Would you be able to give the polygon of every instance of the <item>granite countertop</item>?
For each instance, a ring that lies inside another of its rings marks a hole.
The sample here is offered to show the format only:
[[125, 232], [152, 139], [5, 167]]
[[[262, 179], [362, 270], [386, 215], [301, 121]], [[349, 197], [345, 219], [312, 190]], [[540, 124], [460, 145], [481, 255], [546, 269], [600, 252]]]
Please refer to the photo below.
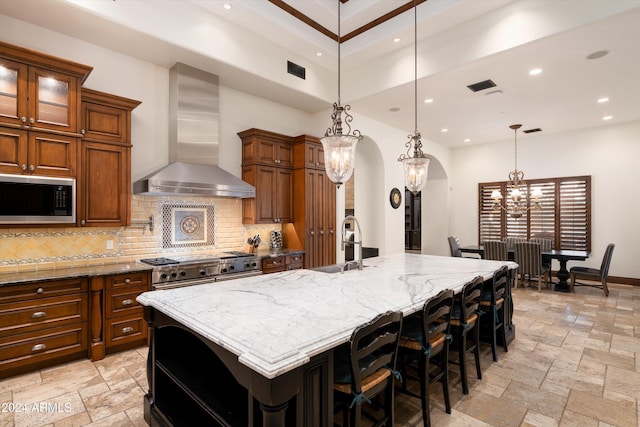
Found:
[[238, 356], [241, 363], [270, 379], [303, 365], [312, 357], [347, 341], [355, 328], [387, 310], [400, 310], [406, 315], [418, 311], [427, 299], [444, 289], [460, 291], [465, 283], [480, 275], [487, 279], [503, 264], [516, 269], [517, 264], [509, 262], [401, 253], [387, 256], [365, 259], [363, 270], [353, 270], [334, 274], [302, 269], [213, 283], [142, 293], [137, 299], [143, 305], [153, 307]]
[[[39, 281], [83, 277], [91, 277], [96, 276], [118, 274], [137, 271], [150, 271], [153, 267], [144, 263], [136, 262], [129, 263], [115, 263], [96, 266], [90, 266], [40, 270], [6, 273], [0, 273], [0, 286], [13, 285]], [[296, 254], [303, 254], [304, 250], [282, 248], [277, 250], [271, 249], [259, 249], [256, 253], [258, 259]]]
[[85, 277], [90, 277], [125, 273], [141, 271], [150, 271], [152, 266], [137, 262], [131, 263], [119, 263], [107, 264], [96, 266], [90, 266], [42, 270], [0, 274], [0, 286], [15, 285], [39, 281], [59, 279]]

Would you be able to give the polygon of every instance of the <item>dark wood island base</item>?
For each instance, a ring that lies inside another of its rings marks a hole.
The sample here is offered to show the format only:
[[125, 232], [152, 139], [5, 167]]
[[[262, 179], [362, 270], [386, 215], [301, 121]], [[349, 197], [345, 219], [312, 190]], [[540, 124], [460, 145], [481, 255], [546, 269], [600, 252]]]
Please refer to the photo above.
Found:
[[265, 427], [306, 426], [329, 426], [333, 425], [332, 404], [332, 394], [327, 384], [333, 368], [332, 351], [328, 351], [313, 358], [304, 365], [271, 379], [267, 378], [241, 363], [237, 356], [173, 319], [150, 307], [145, 307], [145, 319], [149, 322], [151, 337], [147, 367], [149, 392], [144, 398], [144, 419], [152, 426], [207, 425], [236, 427], [240, 426]]

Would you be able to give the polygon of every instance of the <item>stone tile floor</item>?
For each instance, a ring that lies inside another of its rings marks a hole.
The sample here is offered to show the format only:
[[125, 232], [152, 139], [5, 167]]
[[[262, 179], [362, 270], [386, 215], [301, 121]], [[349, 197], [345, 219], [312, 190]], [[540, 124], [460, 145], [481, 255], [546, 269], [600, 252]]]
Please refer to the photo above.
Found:
[[[513, 291], [515, 310], [513, 318], [516, 329], [516, 340], [512, 342], [507, 353], [500, 349], [500, 362], [493, 363], [489, 344], [481, 346], [483, 379], [477, 380], [471, 368], [470, 395], [462, 395], [457, 366], [451, 366], [451, 397], [453, 409], [451, 415], [445, 414], [440, 385], [435, 383], [430, 389], [432, 399], [431, 422], [433, 426], [619, 426], [624, 427], [640, 425], [640, 287], [610, 285], [611, 295], [606, 299], [600, 290], [586, 287], [576, 288], [575, 294], [558, 293], [547, 289], [538, 292], [536, 287], [520, 288]], [[81, 360], [0, 381], [0, 426], [12, 427], [43, 426], [144, 426], [142, 400], [147, 388], [145, 371], [146, 347], [107, 356], [104, 360], [96, 362]], [[422, 426], [419, 400], [397, 393], [396, 404], [396, 425], [402, 427]], [[24, 412], [9, 412], [8, 401], [18, 405]]]

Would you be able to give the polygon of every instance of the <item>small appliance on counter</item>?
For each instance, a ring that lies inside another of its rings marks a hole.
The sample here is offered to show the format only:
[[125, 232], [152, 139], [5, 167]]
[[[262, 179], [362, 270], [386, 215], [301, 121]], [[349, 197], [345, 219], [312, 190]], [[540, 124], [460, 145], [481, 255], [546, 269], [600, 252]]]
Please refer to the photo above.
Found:
[[275, 231], [271, 231], [270, 240], [270, 241], [269, 245], [271, 249], [282, 249], [283, 247], [283, 243], [282, 232], [278, 230], [273, 230]]

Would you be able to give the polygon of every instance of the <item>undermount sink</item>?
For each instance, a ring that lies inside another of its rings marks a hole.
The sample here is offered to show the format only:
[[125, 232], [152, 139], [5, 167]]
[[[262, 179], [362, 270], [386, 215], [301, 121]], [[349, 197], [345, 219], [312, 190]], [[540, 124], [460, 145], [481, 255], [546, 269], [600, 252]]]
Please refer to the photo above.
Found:
[[[311, 270], [326, 273], [338, 273], [346, 271], [353, 270], [357, 269], [358, 267], [356, 263], [348, 263], [344, 264], [335, 264], [324, 266], [314, 268]], [[369, 267], [367, 265], [363, 265], [363, 268]]]

